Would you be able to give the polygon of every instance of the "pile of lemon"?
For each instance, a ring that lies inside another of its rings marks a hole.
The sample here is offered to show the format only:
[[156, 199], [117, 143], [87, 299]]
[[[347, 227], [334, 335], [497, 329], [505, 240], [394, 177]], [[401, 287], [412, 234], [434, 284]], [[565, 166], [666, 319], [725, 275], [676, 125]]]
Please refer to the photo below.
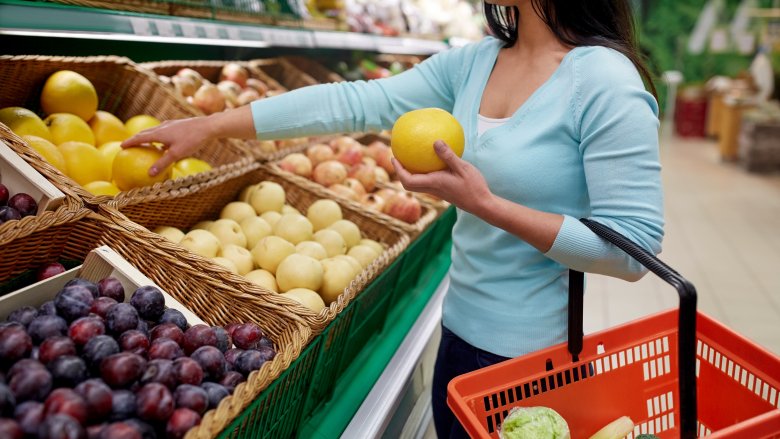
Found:
[[212, 168], [207, 162], [194, 158], [183, 159], [153, 178], [148, 175], [149, 167], [162, 156], [162, 150], [152, 146], [121, 149], [121, 142], [139, 132], [160, 124], [160, 120], [148, 115], [136, 115], [123, 122], [111, 113], [98, 110], [98, 95], [92, 83], [79, 73], [63, 69], [51, 75], [45, 83], [40, 98], [40, 107], [47, 117], [43, 120], [30, 110], [20, 107], [9, 107], [0, 109], [0, 121], [21, 137], [48, 162], [94, 195], [115, 195], [122, 191], [149, 185], [172, 178], [178, 178], [207, 171]]

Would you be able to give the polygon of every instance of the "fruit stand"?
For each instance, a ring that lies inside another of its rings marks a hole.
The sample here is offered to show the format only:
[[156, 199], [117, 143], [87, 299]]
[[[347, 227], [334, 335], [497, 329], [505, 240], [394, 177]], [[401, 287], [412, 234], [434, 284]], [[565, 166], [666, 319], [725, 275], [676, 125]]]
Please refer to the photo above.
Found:
[[[213, 142], [153, 180], [141, 174], [157, 157], [154, 152], [121, 153], [117, 141], [160, 121], [195, 116], [308, 85], [343, 79], [323, 63], [329, 58], [349, 60], [357, 50], [377, 57], [370, 69], [390, 67], [395, 55], [427, 56], [448, 47], [441, 40], [383, 36], [336, 31], [322, 21], [305, 24], [284, 10], [259, 18], [254, 11], [176, 2], [124, 1], [119, 11], [107, 2], [58, 3], [0, 0], [0, 77], [7, 85], [0, 94], [0, 108], [22, 108], [0, 119], [1, 180], [16, 196], [3, 212], [0, 230], [4, 261], [0, 267], [0, 304], [6, 303], [5, 317], [21, 307], [41, 316], [43, 305], [26, 291], [36, 289], [57, 298], [72, 294], [64, 280], [55, 286], [54, 280], [66, 273], [100, 285], [120, 276], [119, 267], [130, 268], [140, 281], [125, 286], [128, 313], [142, 313], [139, 291], [154, 287], [189, 319], [181, 328], [184, 349], [206, 373], [204, 380], [228, 389], [224, 395], [205, 383], [210, 403], [197, 415], [177, 409], [173, 415], [156, 406], [137, 413], [143, 424], [173, 437], [366, 437], [424, 428], [431, 416], [424, 411], [422, 374], [430, 374], [430, 350], [435, 347], [455, 210], [439, 200], [406, 192], [390, 179], [388, 136], [351, 132], [337, 136], [272, 142], [225, 140]], [[216, 92], [228, 69], [237, 66], [259, 85], [219, 91], [228, 103], [210, 107], [192, 91], [188, 96], [182, 70], [192, 71]], [[56, 94], [81, 81], [94, 90], [97, 110], [72, 119], [60, 115], [79, 111], [56, 106], [64, 101], [83, 102]], [[174, 334], [169, 322], [144, 315], [152, 334]], [[145, 380], [136, 394], [140, 402], [167, 393]], [[219, 348], [230, 372], [212, 371], [208, 348]], [[116, 268], [92, 268], [98, 250], [111, 253]], [[130, 386], [104, 372], [91, 372], [117, 390]], [[242, 331], [259, 331], [264, 342], [244, 342]], [[18, 313], [0, 330], [17, 335]], [[78, 428], [59, 418], [44, 428]], [[87, 310], [109, 300], [84, 298]], [[75, 313], [65, 323], [99, 318]], [[118, 337], [131, 329], [108, 327], [108, 334]], [[332, 182], [334, 168], [343, 167], [343, 176]], [[202, 341], [214, 330], [216, 345]], [[20, 393], [18, 404], [36, 399]], [[120, 416], [111, 429], [126, 428]], [[170, 387], [170, 394], [182, 392], [180, 383]], [[74, 78], [63, 78], [65, 70], [78, 72]], [[71, 398], [63, 389], [56, 398]], [[317, 172], [323, 162], [332, 169]], [[227, 333], [227, 345], [218, 339]]]

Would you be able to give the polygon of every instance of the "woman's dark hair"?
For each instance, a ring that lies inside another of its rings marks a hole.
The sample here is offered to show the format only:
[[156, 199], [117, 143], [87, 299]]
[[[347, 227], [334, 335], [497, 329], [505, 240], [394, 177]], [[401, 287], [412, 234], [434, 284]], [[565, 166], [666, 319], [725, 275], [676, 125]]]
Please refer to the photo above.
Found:
[[[532, 0], [533, 8], [561, 42], [570, 46], [603, 46], [616, 50], [631, 60], [649, 87], [653, 95], [658, 96], [650, 73], [638, 51], [632, 12], [628, 0], [588, 0], [576, 1], [554, 0]], [[504, 7], [485, 3], [484, 7], [488, 25], [493, 35], [503, 41], [508, 48], [516, 43], [519, 18], [519, 11], [517, 7]]]

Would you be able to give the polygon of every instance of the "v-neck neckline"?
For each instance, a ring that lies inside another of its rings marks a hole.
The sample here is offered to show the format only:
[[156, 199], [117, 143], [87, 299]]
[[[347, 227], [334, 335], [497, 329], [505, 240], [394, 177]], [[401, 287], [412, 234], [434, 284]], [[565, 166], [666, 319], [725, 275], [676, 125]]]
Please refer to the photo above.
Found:
[[[481, 135], [477, 134], [477, 138], [481, 140], [485, 138], [491, 133], [504, 128], [515, 123], [517, 119], [529, 109], [547, 87], [552, 83], [569, 59], [571, 54], [583, 46], [577, 46], [568, 51], [563, 57], [559, 64], [553, 72], [540, 86], [536, 88], [528, 98], [506, 119], [506, 123], [488, 130]], [[473, 125], [476, 129], [481, 108], [482, 99], [491, 75], [496, 66], [499, 54], [504, 45], [499, 43], [491, 55], [492, 60], [482, 79], [482, 83], [478, 94], [475, 99], [472, 121]]]

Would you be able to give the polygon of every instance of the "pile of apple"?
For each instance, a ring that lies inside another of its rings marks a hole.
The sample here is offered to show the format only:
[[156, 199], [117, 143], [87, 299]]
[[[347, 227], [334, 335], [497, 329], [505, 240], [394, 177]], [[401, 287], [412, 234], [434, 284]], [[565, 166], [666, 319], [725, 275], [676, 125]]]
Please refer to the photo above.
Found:
[[361, 271], [371, 264], [384, 250], [383, 245], [373, 240], [364, 238], [359, 228], [354, 222], [344, 219], [339, 205], [331, 200], [317, 200], [308, 207], [305, 216], [287, 203], [284, 187], [272, 181], [264, 181], [243, 189], [238, 200], [227, 204], [221, 211], [219, 220], [199, 222], [187, 233], [172, 227], [158, 227], [154, 231], [175, 243], [226, 268], [236, 274], [243, 276], [250, 282], [294, 300], [316, 313], [335, 300]]
[[24, 217], [35, 215], [38, 209], [37, 202], [29, 195], [25, 193], [18, 193], [11, 196], [8, 188], [4, 185], [0, 183], [0, 224], [13, 220], [18, 220]]
[[220, 72], [219, 82], [215, 85], [191, 68], [182, 68], [171, 78], [161, 77], [162, 81], [172, 83], [176, 91], [186, 98], [188, 102], [197, 107], [206, 114], [210, 114], [245, 105], [255, 100], [276, 94], [263, 81], [250, 77], [249, 72], [245, 67], [237, 63], [227, 63]]
[[391, 161], [392, 153], [390, 147], [378, 140], [366, 146], [351, 137], [343, 136], [333, 140], [328, 144], [316, 144], [309, 147], [305, 153], [295, 153], [288, 155], [278, 162], [277, 166], [286, 171], [309, 179], [328, 188], [343, 197], [360, 203], [369, 209], [386, 214], [397, 219], [410, 223], [418, 221], [422, 213], [422, 208], [417, 198], [399, 186], [395, 188], [379, 188], [377, 183], [389, 183], [394, 171]]
[[78, 278], [68, 281], [52, 300], [38, 307], [26, 306], [14, 310], [0, 326], [0, 437], [12, 439], [28, 437], [51, 438], [182, 438], [190, 429], [199, 424], [204, 413], [214, 408], [254, 371], [276, 356], [273, 344], [254, 323], [210, 327], [203, 324], [190, 325], [181, 311], [165, 307], [164, 293], [152, 286], [144, 286], [135, 290], [125, 303], [125, 290], [119, 280], [109, 277], [97, 283]]

